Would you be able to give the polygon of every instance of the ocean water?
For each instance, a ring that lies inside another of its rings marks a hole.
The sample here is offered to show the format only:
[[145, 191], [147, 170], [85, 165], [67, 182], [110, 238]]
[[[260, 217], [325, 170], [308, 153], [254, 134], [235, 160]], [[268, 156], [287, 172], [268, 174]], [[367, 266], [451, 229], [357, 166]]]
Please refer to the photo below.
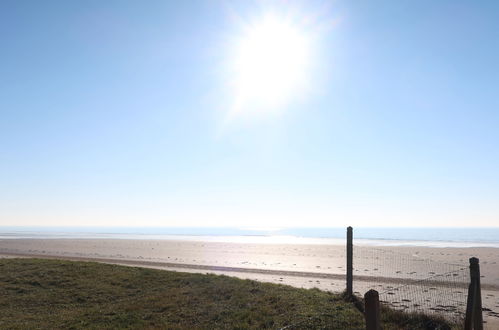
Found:
[[[28, 238], [51, 239], [77, 238], [86, 239], [96, 238], [115, 239], [157, 239], [226, 242], [276, 244], [345, 244], [346, 228], [247, 228], [195, 227], [0, 227], [0, 239], [13, 239]], [[419, 228], [354, 228], [354, 240], [356, 244], [362, 245], [385, 246], [417, 246], [440, 247], [492, 247], [499, 248], [499, 227], [491, 228]]]

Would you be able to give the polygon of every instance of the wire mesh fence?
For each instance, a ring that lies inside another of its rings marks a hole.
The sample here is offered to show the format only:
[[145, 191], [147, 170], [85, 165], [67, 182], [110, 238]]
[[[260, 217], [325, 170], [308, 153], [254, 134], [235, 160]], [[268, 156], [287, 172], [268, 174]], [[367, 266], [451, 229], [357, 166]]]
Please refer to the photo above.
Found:
[[469, 265], [452, 264], [420, 257], [418, 254], [405, 253], [388, 248], [360, 246], [353, 244], [353, 290], [356, 295], [361, 296], [369, 289], [378, 290], [380, 302], [394, 309], [409, 312], [432, 314], [433, 313], [456, 322], [461, 322], [465, 315], [466, 310], [467, 290], [470, 282]]

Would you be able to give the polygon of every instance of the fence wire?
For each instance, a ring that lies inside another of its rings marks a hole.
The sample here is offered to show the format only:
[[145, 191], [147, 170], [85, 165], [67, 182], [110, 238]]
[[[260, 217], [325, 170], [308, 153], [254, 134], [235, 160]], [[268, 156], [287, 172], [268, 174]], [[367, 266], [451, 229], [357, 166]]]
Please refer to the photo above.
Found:
[[455, 322], [461, 322], [464, 317], [466, 309], [467, 291], [470, 281], [468, 265], [452, 264], [421, 257], [417, 254], [404, 253], [393, 249], [361, 246], [353, 245], [353, 287], [355, 294], [361, 296], [370, 289], [374, 289], [379, 292], [380, 302], [394, 309], [403, 311], [430, 314], [436, 314]]

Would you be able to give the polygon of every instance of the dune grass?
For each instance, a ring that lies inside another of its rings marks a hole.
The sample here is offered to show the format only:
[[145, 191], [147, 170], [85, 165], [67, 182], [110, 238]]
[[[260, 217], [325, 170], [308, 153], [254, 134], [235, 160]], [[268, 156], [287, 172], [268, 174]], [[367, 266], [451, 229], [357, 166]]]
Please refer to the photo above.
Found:
[[[85, 262], [35, 259], [0, 259], [0, 328], [18, 329], [35, 328], [70, 328], [74, 329], [135, 328], [202, 329], [279, 329], [283, 327], [290, 329], [365, 329], [363, 315], [356, 309], [353, 303], [346, 300], [340, 295], [314, 289], [308, 290], [282, 285], [243, 280], [225, 276], [186, 273]], [[399, 313], [385, 313], [384, 325], [384, 329], [424, 329], [429, 327], [428, 319], [414, 319]], [[440, 323], [429, 328], [442, 328]]]

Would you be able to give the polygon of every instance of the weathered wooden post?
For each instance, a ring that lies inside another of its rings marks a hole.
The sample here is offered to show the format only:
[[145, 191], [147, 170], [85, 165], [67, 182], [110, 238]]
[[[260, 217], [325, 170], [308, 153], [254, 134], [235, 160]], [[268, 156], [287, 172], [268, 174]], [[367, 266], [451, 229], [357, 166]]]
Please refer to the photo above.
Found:
[[467, 330], [472, 330], [473, 324], [473, 307], [474, 299], [473, 295], [474, 289], [474, 284], [471, 280], [468, 288], [467, 305], [466, 309], [465, 320], [464, 329]]
[[469, 259], [470, 265], [470, 283], [468, 291], [467, 306], [465, 320], [465, 330], [483, 330], [483, 322], [482, 309], [481, 292], [480, 277], [479, 262], [478, 258], [473, 257]]
[[379, 293], [375, 290], [370, 290], [365, 293], [364, 297], [365, 305], [365, 312], [366, 330], [381, 330], [380, 315]]
[[346, 273], [346, 287], [348, 297], [353, 295], [353, 229], [350, 225], [348, 228], [347, 226], [347, 247], [346, 254], [347, 258]]

